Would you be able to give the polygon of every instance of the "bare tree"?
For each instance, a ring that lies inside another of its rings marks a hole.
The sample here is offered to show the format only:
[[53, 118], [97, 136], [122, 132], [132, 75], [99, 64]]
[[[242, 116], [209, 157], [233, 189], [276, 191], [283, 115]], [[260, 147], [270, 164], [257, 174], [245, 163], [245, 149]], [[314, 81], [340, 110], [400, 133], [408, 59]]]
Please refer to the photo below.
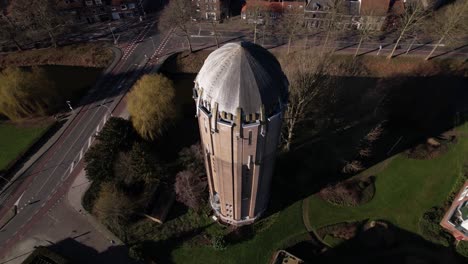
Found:
[[287, 54], [290, 54], [290, 49], [293, 38], [299, 34], [304, 31], [304, 13], [302, 9], [292, 7], [288, 7], [284, 12], [279, 23], [280, 30], [282, 34], [286, 36], [288, 40], [288, 45]]
[[191, 1], [185, 0], [171, 0], [163, 11], [161, 16], [159, 25], [162, 30], [170, 30], [174, 28], [180, 31], [187, 41], [189, 48], [190, 52], [193, 52], [190, 30], [191, 22], [194, 17], [193, 6]]
[[247, 4], [247, 17], [248, 23], [253, 25], [253, 43], [257, 42], [258, 25], [264, 25], [266, 21], [266, 17], [271, 15], [268, 7], [266, 2], [261, 0], [250, 0]]
[[13, 19], [4, 14], [0, 11], [0, 37], [3, 38], [7, 39], [15, 45], [17, 49], [21, 51], [23, 49], [18, 40], [20, 36], [23, 31], [21, 29]]
[[277, 27], [276, 18], [274, 18], [270, 12], [265, 11], [264, 14], [263, 19], [262, 29], [262, 37], [261, 35], [262, 41], [262, 46], [266, 45], [265, 44], [265, 41], [268, 36], [272, 36], [276, 34], [275, 33]]
[[397, 40], [391, 52], [387, 57], [387, 59], [392, 59], [396, 50], [399, 46], [401, 41], [413, 33], [422, 25], [423, 19], [427, 16], [427, 12], [424, 8], [420, 1], [411, 1], [406, 3], [405, 11], [399, 18], [399, 26], [397, 30], [398, 34]]
[[322, 103], [328, 102], [332, 101], [333, 94], [333, 86], [330, 84], [332, 79], [331, 75], [327, 75], [327, 71], [331, 63], [329, 54], [324, 55], [316, 54], [308, 55], [315, 59], [306, 61], [305, 57], [302, 61], [293, 58], [289, 60], [294, 61], [284, 68], [290, 82], [289, 91], [289, 100], [288, 107], [285, 114], [284, 127], [284, 132], [282, 136], [284, 143], [284, 150], [288, 152], [294, 139], [297, 127], [305, 120], [309, 117], [312, 112], [319, 111], [318, 108], [322, 107]]
[[365, 16], [361, 17], [361, 19], [357, 32], [359, 36], [359, 42], [355, 52], [354, 57], [354, 58], [358, 57], [359, 51], [363, 42], [372, 38], [377, 32], [377, 31], [374, 26], [374, 16], [370, 15], [371, 16]]
[[215, 20], [210, 20], [211, 27], [213, 32], [213, 36], [214, 36], [217, 48], [219, 48], [220, 47], [219, 36], [217, 29], [217, 23], [219, 23]]
[[180, 172], [176, 176], [175, 186], [176, 197], [177, 201], [178, 201], [197, 211], [200, 210], [203, 205], [206, 194], [206, 189], [207, 185], [207, 181], [200, 176], [189, 170], [185, 170]]
[[448, 43], [453, 41], [457, 39], [461, 36], [465, 36], [468, 28], [467, 20], [468, 22], [468, 0], [458, 1], [448, 6], [447, 6], [437, 14], [436, 13], [433, 21], [431, 21], [430, 33], [436, 34], [438, 38], [437, 45], [436, 43], [430, 53], [426, 56], [425, 60], [429, 60], [432, 56], [436, 50], [442, 43], [444, 40]]
[[359, 172], [365, 169], [365, 168], [360, 161], [356, 160], [354, 160], [350, 162], [346, 162], [345, 166], [342, 168], [342, 172], [345, 173], [350, 174]]
[[329, 43], [330, 39], [330, 38], [335, 37], [336, 34], [339, 30], [339, 23], [342, 18], [344, 6], [344, 1], [340, 0], [329, 0], [327, 4], [328, 11], [325, 17], [325, 29], [326, 33], [325, 38], [323, 45], [323, 49], [324, 51]]
[[62, 16], [60, 16], [57, 6], [58, 0], [36, 0], [32, 1], [28, 0], [16, 0], [12, 2], [10, 7], [13, 18], [27, 28], [34, 30], [43, 30], [49, 37], [51, 42], [54, 47], [58, 47], [57, 36], [65, 30], [67, 26]]

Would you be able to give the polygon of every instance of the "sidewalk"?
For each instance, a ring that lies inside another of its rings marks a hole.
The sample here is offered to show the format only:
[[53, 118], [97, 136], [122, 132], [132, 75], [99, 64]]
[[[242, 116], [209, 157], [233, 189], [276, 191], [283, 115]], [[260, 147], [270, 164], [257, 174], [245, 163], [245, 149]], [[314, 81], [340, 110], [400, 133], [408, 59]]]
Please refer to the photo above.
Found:
[[85, 217], [88, 222], [97, 230], [109, 241], [113, 241], [116, 243], [113, 245], [124, 245], [124, 243], [104, 226], [100, 223], [98, 221], [95, 217], [90, 214], [83, 208], [82, 203], [82, 199], [85, 193], [88, 189], [91, 183], [87, 178], [84, 168], [78, 175], [72, 184], [67, 194], [67, 201], [71, 206], [72, 208]]
[[[67, 193], [67, 200], [71, 207], [86, 218], [89, 223], [105, 237], [110, 241], [115, 241], [115, 245], [125, 245], [122, 241], [97, 220], [94, 216], [90, 214], [83, 208], [82, 203], [82, 199], [84, 195], [92, 183], [87, 179], [85, 170], [83, 168], [77, 176], [71, 186]], [[127, 100], [126, 94], [115, 108], [113, 112], [114, 116], [123, 118], [127, 119], [130, 117], [129, 113], [126, 108]], [[169, 56], [166, 55], [159, 59], [152, 69], [152, 72], [157, 72], [161, 66], [164, 62]]]

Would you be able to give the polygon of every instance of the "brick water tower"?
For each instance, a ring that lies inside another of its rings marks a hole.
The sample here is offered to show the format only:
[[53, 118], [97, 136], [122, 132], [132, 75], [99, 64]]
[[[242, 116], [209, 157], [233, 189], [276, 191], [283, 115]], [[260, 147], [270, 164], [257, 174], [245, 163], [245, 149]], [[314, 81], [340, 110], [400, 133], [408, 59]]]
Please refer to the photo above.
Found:
[[209, 55], [195, 80], [194, 95], [202, 145], [204, 153], [210, 196], [210, 203], [215, 213], [223, 222], [238, 226], [253, 223], [266, 209], [269, 201], [270, 187], [281, 130], [283, 113], [287, 104], [289, 83], [276, 58], [268, 51], [260, 46], [247, 42], [226, 44]]

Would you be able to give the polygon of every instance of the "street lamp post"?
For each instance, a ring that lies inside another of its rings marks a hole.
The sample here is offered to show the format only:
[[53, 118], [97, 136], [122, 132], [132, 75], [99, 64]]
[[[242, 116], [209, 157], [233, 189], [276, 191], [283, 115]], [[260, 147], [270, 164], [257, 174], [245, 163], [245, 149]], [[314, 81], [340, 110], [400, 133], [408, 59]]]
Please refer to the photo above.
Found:
[[156, 47], [154, 42], [153, 37], [150, 37], [152, 44], [153, 48], [153, 52], [157, 51], [156, 50]]
[[143, 12], [143, 16], [146, 20], [146, 13], [142, 4], [142, 0], [139, 0], [139, 4], [142, 12]]
[[111, 111], [110, 108], [103, 103], [99, 105], [102, 106], [106, 108], [108, 113], [109, 113], [111, 117], [113, 116]]
[[115, 35], [111, 26], [111, 23], [108, 23], [109, 28], [111, 32], [114, 42], [114, 45], [118, 43], [117, 42]]
[[67, 100], [66, 103], [71, 111], [74, 113], [74, 110], [72, 106], [71, 107], [71, 102]]

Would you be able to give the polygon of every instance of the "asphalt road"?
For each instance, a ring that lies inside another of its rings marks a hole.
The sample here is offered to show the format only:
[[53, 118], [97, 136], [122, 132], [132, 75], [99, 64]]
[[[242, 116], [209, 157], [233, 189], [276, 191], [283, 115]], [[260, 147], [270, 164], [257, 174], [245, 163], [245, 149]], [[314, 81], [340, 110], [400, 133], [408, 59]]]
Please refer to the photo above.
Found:
[[14, 204], [18, 204], [18, 214], [2, 230], [0, 234], [0, 257], [18, 240], [25, 235], [29, 228], [42, 217], [41, 212], [54, 204], [55, 194], [65, 182], [70, 181], [74, 174], [70, 174], [79, 163], [92, 140], [93, 135], [103, 126], [104, 122], [110, 115], [109, 111], [115, 108], [125, 93], [145, 70], [150, 70], [145, 66], [163, 41], [162, 36], [157, 32], [154, 20], [145, 22], [141, 25], [139, 34], [130, 42], [122, 45], [122, 57], [113, 70], [98, 81], [101, 85], [92, 89], [74, 110], [74, 117], [59, 139], [30, 167], [14, 182], [16, 183], [1, 195], [6, 198], [2, 205], [0, 215], [6, 209], [11, 208]]
[[[394, 55], [397, 56], [405, 55], [416, 56], [426, 56], [433, 48], [435, 44], [426, 39], [405, 39], [399, 46]], [[393, 48], [395, 36], [390, 35], [381, 40], [376, 37], [372, 39], [364, 41], [359, 49], [359, 55], [371, 54], [383, 56], [388, 55]], [[211, 25], [203, 25], [194, 28], [191, 32], [192, 41], [195, 48], [204, 48], [210, 46], [214, 46], [216, 43], [213, 31]], [[217, 30], [218, 36], [220, 43], [235, 41], [253, 41], [253, 29], [249, 30], [245, 29], [241, 31], [230, 29], [223, 29], [221, 24]], [[324, 41], [325, 37], [325, 32], [318, 32], [307, 35], [301, 35], [294, 38], [292, 44], [292, 49], [303, 49], [316, 47], [320, 47]], [[443, 43], [437, 49], [433, 56], [456, 57], [466, 58], [468, 55], [468, 42], [449, 47]], [[280, 47], [281, 48], [287, 48], [287, 38], [276, 35], [271, 36], [271, 32], [264, 35], [260, 27], [257, 33], [257, 44], [263, 45], [266, 48]], [[359, 45], [359, 36], [350, 36], [331, 43], [327, 47], [335, 49], [335, 51], [354, 54]], [[180, 48], [187, 48], [187, 43], [182, 36], [178, 40], [174, 40], [171, 44]]]

